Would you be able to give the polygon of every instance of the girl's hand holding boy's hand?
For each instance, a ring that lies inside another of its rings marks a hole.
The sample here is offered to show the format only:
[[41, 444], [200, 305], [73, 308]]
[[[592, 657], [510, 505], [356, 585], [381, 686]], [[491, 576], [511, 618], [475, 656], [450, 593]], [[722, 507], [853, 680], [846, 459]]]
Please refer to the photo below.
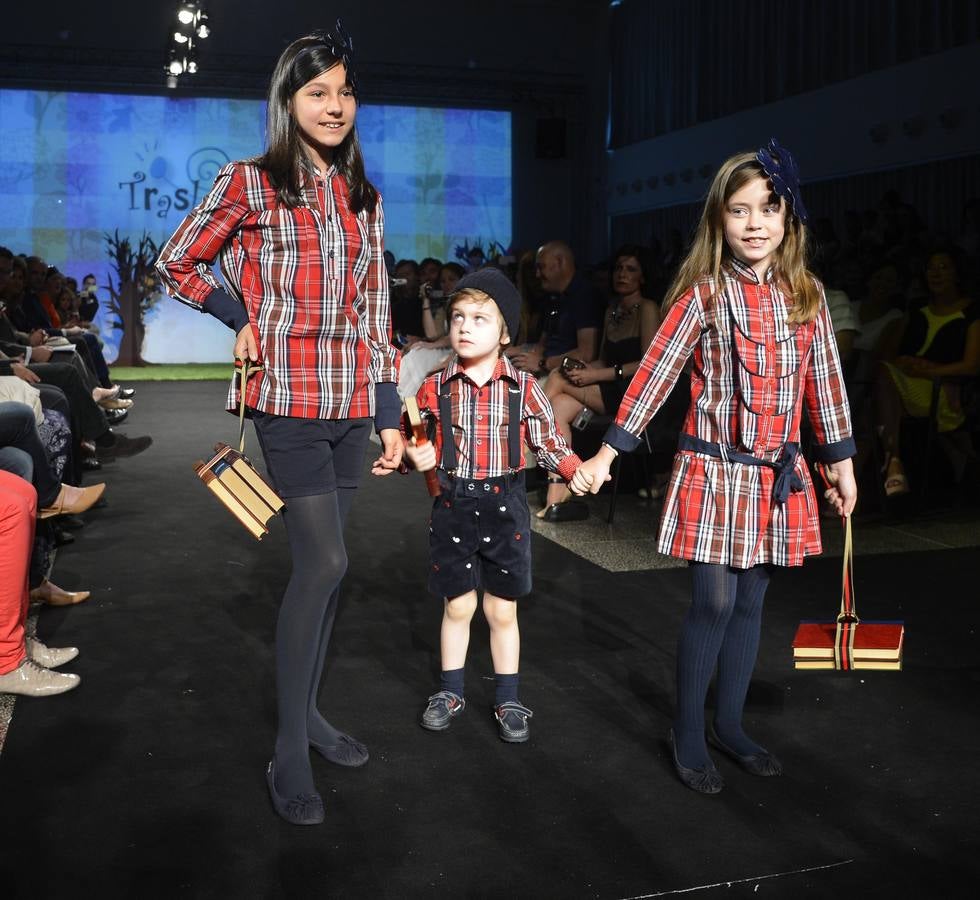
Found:
[[575, 473], [569, 486], [573, 493], [581, 496], [587, 493], [597, 494], [605, 482], [611, 480], [609, 469], [615, 454], [604, 443], [596, 455], [581, 465]]
[[382, 445], [382, 453], [373, 464], [371, 471], [372, 475], [385, 476], [399, 469], [405, 447], [401, 432], [395, 428], [383, 428], [379, 434]]
[[405, 454], [414, 469], [421, 472], [425, 472], [435, 468], [437, 463], [434, 443], [428, 442], [420, 446], [416, 445], [415, 438], [405, 444]]

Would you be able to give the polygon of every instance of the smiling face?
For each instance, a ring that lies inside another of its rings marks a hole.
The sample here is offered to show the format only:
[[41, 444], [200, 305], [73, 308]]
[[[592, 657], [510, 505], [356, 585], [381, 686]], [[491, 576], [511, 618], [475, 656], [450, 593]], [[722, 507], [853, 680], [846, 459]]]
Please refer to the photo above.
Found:
[[509, 343], [504, 323], [496, 303], [485, 293], [465, 291], [455, 299], [450, 310], [450, 344], [463, 363], [475, 364], [497, 358], [502, 344]]
[[295, 121], [298, 133], [313, 163], [322, 171], [329, 166], [334, 151], [344, 140], [352, 130], [356, 116], [357, 106], [354, 93], [347, 81], [346, 69], [341, 64], [337, 64], [308, 82], [293, 95], [290, 105], [290, 111]]
[[750, 265], [762, 281], [765, 277], [776, 251], [783, 239], [785, 228], [785, 202], [780, 196], [775, 203], [767, 179], [756, 176], [728, 198], [723, 214], [723, 220], [726, 243], [734, 256]]

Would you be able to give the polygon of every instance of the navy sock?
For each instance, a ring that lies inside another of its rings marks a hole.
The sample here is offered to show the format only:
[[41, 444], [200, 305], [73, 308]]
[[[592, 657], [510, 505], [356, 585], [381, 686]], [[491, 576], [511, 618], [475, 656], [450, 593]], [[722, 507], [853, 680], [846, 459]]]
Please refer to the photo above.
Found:
[[495, 706], [499, 706], [504, 703], [509, 702], [518, 702], [519, 673], [507, 674], [503, 674], [495, 673]]
[[460, 697], [464, 697], [464, 667], [452, 670], [442, 670], [440, 678], [440, 689], [444, 691], [449, 691]]

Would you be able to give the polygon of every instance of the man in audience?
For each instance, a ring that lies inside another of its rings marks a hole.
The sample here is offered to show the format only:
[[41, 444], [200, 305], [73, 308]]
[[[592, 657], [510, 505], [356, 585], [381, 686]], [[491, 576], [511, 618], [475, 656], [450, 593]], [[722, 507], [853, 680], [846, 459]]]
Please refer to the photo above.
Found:
[[510, 355], [514, 365], [525, 371], [541, 374], [546, 374], [560, 367], [564, 356], [574, 357], [584, 363], [594, 360], [598, 351], [603, 311], [602, 299], [586, 278], [577, 272], [573, 252], [565, 242], [555, 240], [542, 245], [536, 253], [536, 272], [543, 290], [551, 296], [552, 310], [543, 325], [541, 337], [538, 344]]

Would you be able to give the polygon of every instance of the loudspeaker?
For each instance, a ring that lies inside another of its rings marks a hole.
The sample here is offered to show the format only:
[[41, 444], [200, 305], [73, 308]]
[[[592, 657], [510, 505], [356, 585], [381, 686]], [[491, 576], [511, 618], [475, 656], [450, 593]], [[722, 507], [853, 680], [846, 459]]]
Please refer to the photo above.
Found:
[[553, 117], [551, 118], [539, 118], [536, 122], [536, 159], [564, 159], [566, 155], [566, 136], [567, 124], [566, 119]]

